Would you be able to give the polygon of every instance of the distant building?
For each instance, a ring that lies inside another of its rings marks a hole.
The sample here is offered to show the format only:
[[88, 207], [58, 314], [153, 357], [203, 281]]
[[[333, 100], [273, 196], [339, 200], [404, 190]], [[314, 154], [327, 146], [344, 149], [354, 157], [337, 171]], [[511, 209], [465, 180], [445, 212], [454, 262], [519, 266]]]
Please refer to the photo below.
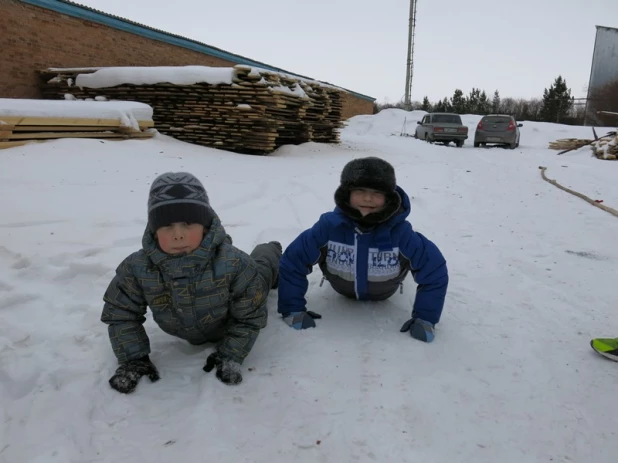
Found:
[[[221, 67], [243, 64], [300, 76], [297, 74], [186, 38], [149, 27], [66, 0], [0, 0], [0, 97], [11, 98], [41, 98], [37, 71], [51, 67], [164, 66], [199, 65]], [[343, 115], [344, 119], [360, 114], [372, 114], [375, 98], [342, 88], [343, 96]]]
[[[586, 124], [591, 125], [602, 123], [605, 119], [599, 117], [596, 112], [600, 110], [609, 111], [618, 111], [618, 29], [604, 26], [596, 26], [596, 36], [593, 54], [590, 77], [588, 88], [586, 110]], [[615, 85], [615, 90], [609, 91], [609, 85]]]

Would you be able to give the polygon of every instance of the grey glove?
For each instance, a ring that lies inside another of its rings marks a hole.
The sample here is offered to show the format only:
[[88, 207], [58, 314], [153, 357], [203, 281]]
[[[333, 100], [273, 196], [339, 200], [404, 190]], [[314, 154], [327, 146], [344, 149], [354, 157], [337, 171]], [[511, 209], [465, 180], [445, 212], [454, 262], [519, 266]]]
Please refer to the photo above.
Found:
[[428, 342], [434, 341], [435, 333], [434, 324], [424, 320], [417, 318], [411, 318], [410, 320], [406, 321], [399, 331], [404, 332], [409, 331], [411, 336], [416, 339], [421, 341]]
[[303, 311], [299, 312], [293, 312], [286, 314], [282, 316], [284, 321], [290, 326], [295, 329], [300, 330], [310, 328], [315, 328], [316, 326], [314, 319], [320, 319], [323, 317], [321, 315], [311, 311]]

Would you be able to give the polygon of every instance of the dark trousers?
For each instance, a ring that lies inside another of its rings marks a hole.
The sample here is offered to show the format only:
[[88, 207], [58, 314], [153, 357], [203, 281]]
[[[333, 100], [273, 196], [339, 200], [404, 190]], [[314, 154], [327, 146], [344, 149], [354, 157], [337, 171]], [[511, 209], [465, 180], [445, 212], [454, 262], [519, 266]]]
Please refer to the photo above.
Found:
[[250, 255], [257, 265], [259, 275], [267, 284], [269, 289], [277, 286], [279, 266], [279, 262], [282, 254], [281, 248], [272, 243], [264, 243], [256, 246]]

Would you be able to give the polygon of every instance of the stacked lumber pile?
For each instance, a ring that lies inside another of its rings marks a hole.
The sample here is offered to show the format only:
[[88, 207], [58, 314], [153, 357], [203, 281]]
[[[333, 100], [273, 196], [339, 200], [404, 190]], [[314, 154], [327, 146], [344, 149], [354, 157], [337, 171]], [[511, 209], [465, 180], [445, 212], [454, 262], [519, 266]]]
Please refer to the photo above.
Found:
[[248, 154], [266, 154], [285, 144], [298, 144], [310, 141], [325, 143], [339, 143], [339, 131], [343, 126], [341, 118], [343, 101], [341, 91], [335, 88], [277, 73], [239, 65], [234, 67], [234, 77], [231, 84], [210, 84], [201, 82], [191, 85], [177, 85], [170, 83], [158, 83], [150, 85], [125, 84], [103, 88], [76, 87], [74, 83], [78, 75], [97, 71], [94, 69], [52, 69], [41, 72], [43, 97], [49, 99], [64, 99], [67, 94], [78, 99], [92, 99], [104, 97], [108, 100], [120, 100], [146, 103], [153, 108], [154, 128], [159, 132], [186, 142]]
[[139, 121], [139, 131], [132, 127], [122, 127], [120, 119], [100, 119], [78, 118], [42, 117], [3, 116], [0, 107], [0, 149], [23, 145], [29, 142], [63, 138], [89, 138], [117, 140], [151, 138], [155, 133], [146, 130], [153, 126], [153, 121]]
[[570, 138], [565, 139], [560, 139], [549, 143], [549, 149], [558, 150], [575, 150], [587, 145], [591, 144], [593, 140], [582, 139]]
[[618, 134], [616, 134], [611, 137], [603, 137], [596, 141], [592, 143], [592, 149], [595, 156], [600, 159], [611, 160], [618, 160]]

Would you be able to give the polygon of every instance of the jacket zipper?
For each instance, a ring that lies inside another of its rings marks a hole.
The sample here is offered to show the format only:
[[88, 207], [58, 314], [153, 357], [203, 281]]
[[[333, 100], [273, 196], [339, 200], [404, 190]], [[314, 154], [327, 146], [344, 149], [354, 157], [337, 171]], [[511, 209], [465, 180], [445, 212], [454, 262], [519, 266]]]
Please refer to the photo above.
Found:
[[356, 227], [355, 231], [354, 252], [355, 263], [354, 272], [354, 286], [356, 298], [357, 300], [361, 298], [359, 298], [358, 287], [358, 267], [359, 263], [358, 246], [358, 236], [361, 232]]

